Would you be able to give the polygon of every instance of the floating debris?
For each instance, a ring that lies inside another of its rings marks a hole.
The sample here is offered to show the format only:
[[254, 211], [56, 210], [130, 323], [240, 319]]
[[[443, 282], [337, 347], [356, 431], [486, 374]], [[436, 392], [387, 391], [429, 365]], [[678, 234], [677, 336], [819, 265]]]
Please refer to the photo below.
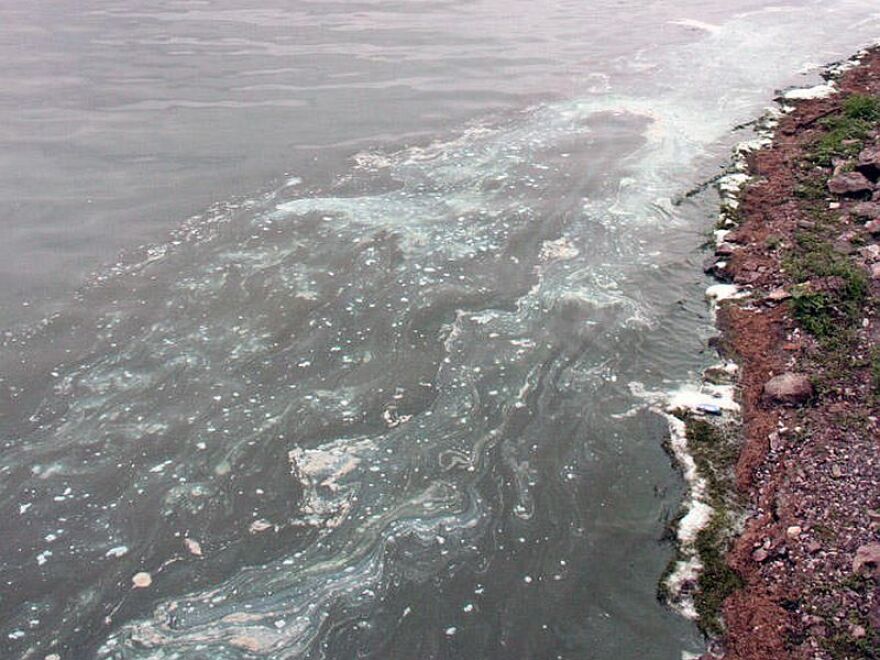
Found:
[[152, 576], [147, 572], [137, 572], [132, 578], [133, 588], [147, 588], [151, 586], [152, 582]]
[[718, 405], [705, 403], [701, 403], [696, 406], [696, 411], [715, 416], [722, 416], [722, 409]]
[[200, 557], [203, 555], [202, 549], [200, 543], [194, 540], [189, 538], [185, 538], [184, 543], [187, 549], [192, 555]]

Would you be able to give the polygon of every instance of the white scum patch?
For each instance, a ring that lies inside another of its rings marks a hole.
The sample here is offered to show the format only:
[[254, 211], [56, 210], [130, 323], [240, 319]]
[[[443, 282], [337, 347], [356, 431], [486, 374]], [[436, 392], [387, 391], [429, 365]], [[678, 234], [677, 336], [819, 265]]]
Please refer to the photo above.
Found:
[[737, 285], [719, 283], [708, 287], [705, 292], [706, 297], [711, 303], [716, 303], [726, 300], [741, 298], [749, 294], [745, 291], [741, 290]]
[[719, 229], [714, 231], [714, 238], [716, 246], [717, 246], [724, 242], [729, 234], [731, 233], [731, 229]]
[[832, 81], [807, 88], [797, 88], [786, 91], [783, 95], [784, 100], [800, 100], [823, 99], [834, 95], [838, 91], [836, 86]]

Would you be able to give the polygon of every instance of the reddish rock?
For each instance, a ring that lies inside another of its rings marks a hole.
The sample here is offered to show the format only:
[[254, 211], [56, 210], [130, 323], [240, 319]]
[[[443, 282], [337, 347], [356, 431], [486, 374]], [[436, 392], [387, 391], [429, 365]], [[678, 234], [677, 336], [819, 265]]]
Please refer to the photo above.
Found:
[[855, 573], [860, 573], [862, 569], [866, 567], [874, 574], [878, 574], [878, 569], [880, 569], [880, 543], [872, 542], [859, 547], [852, 564], [852, 571]]
[[868, 232], [874, 235], [880, 234], [880, 220], [873, 220], [866, 223], [865, 227]]
[[857, 166], [857, 170], [864, 175], [875, 181], [880, 177], [880, 146], [873, 145], [864, 149], [859, 155], [859, 161]]
[[801, 405], [813, 398], [814, 390], [812, 383], [807, 375], [793, 372], [787, 372], [772, 378], [765, 383], [763, 390], [765, 400], [774, 403], [786, 405]]
[[853, 196], [858, 197], [870, 194], [873, 190], [873, 184], [864, 175], [859, 172], [849, 172], [832, 177], [828, 182], [828, 189], [834, 194], [844, 196]]

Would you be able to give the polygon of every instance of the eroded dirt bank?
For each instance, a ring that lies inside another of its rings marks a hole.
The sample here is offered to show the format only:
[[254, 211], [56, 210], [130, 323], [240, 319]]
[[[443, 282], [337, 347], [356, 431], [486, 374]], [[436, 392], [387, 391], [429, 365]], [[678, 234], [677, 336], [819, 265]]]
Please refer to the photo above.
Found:
[[734, 494], [747, 512], [742, 533], [734, 539], [725, 561], [742, 582], [722, 603], [725, 632], [716, 654], [730, 659], [805, 658], [880, 658], [880, 386], [880, 118], [880, 49], [864, 54], [858, 65], [837, 75], [838, 92], [826, 97], [785, 101], [794, 108], [780, 119], [772, 144], [748, 156], [750, 183], [744, 188], [716, 247], [715, 275], [742, 287], [747, 296], [722, 303], [718, 312], [722, 352], [740, 363], [739, 390], [743, 417], [742, 446], [734, 466]]

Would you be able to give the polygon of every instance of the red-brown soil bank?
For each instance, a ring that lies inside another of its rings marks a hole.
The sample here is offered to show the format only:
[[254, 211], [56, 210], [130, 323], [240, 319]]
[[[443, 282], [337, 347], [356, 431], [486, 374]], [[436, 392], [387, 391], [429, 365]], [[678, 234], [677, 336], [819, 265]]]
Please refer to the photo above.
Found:
[[735, 467], [736, 486], [749, 512], [743, 533], [736, 539], [726, 559], [745, 584], [724, 601], [724, 657], [734, 659], [819, 658], [879, 658], [880, 654], [880, 341], [880, 62], [880, 51], [874, 50], [836, 80], [841, 92], [829, 98], [793, 102], [797, 107], [781, 120], [772, 144], [749, 157], [753, 180], [741, 194], [736, 227], [717, 250], [727, 265], [720, 273], [750, 291], [750, 297], [724, 302], [719, 313], [723, 348], [740, 362], [740, 396], [743, 407], [743, 446]]

